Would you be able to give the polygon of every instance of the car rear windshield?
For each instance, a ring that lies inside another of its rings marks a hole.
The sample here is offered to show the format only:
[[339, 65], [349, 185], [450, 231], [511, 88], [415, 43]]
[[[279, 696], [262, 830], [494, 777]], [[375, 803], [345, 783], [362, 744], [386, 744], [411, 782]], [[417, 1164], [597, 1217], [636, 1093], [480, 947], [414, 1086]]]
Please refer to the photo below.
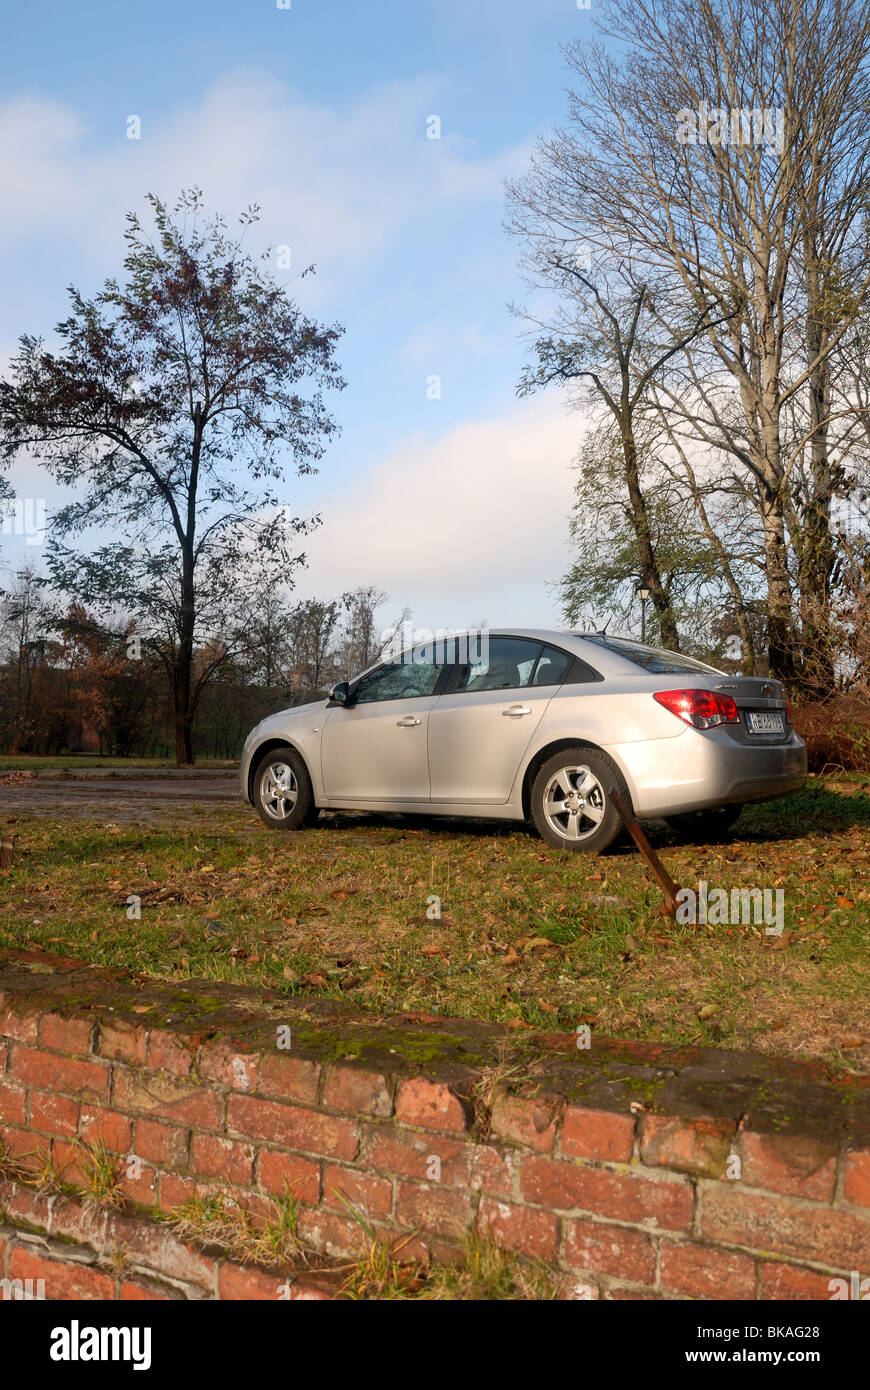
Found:
[[584, 634], [579, 634], [585, 641], [594, 643], [604, 648], [611, 650], [652, 674], [682, 674], [699, 673], [724, 674], [713, 667], [691, 658], [665, 650], [651, 647], [626, 639], [615, 637], [609, 637], [605, 634]]

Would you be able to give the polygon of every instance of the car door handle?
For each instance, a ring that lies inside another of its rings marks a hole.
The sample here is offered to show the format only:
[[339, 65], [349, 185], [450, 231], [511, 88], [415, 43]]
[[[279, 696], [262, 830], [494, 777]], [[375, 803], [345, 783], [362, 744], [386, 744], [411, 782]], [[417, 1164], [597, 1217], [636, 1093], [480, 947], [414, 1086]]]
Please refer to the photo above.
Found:
[[528, 706], [515, 704], [502, 711], [502, 714], [507, 717], [519, 717], [531, 714], [531, 708]]
[[408, 715], [397, 722], [397, 726], [407, 728], [421, 725], [421, 720], [414, 716]]

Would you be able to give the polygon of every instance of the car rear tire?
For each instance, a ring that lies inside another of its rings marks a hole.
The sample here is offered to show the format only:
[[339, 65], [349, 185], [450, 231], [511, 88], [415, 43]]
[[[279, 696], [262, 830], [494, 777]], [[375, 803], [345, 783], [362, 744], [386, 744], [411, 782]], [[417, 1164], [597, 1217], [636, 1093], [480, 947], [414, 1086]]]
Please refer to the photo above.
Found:
[[622, 828], [622, 822], [609, 794], [614, 786], [628, 809], [631, 805], [626, 785], [616, 764], [602, 751], [578, 745], [557, 753], [543, 764], [534, 779], [530, 801], [531, 817], [538, 834], [550, 845], [573, 852], [600, 853], [612, 843]]
[[253, 780], [253, 805], [261, 819], [270, 829], [297, 830], [311, 823], [319, 813], [314, 801], [313, 787], [304, 761], [299, 753], [290, 746], [282, 746], [269, 751], [257, 766]]
[[669, 827], [682, 837], [691, 838], [715, 839], [726, 836], [737, 821], [743, 809], [742, 803], [723, 806], [723, 807], [679, 814], [665, 818]]

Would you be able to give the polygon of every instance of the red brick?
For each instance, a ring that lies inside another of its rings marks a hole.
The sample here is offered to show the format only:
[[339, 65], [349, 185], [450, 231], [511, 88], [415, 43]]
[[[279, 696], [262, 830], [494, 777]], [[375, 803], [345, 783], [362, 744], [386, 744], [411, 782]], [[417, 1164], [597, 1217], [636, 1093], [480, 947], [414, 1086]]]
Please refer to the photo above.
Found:
[[271, 1193], [281, 1196], [287, 1193], [299, 1201], [315, 1204], [320, 1200], [320, 1169], [317, 1163], [294, 1154], [261, 1150], [257, 1160], [257, 1177], [259, 1185]]
[[25, 1102], [27, 1093], [25, 1089], [14, 1085], [3, 1078], [0, 1088], [0, 1123], [7, 1123], [15, 1125], [21, 1125], [25, 1123]]
[[389, 1180], [356, 1170], [333, 1165], [325, 1165], [323, 1175], [323, 1200], [326, 1205], [343, 1209], [339, 1194], [367, 1216], [388, 1216], [392, 1210], [393, 1198], [392, 1184]]
[[764, 1261], [761, 1268], [761, 1298], [767, 1300], [783, 1301], [792, 1300], [830, 1300], [832, 1295], [828, 1283], [838, 1276], [820, 1273], [789, 1264]]
[[41, 1018], [39, 1028], [39, 1040], [42, 1046], [57, 1051], [82, 1055], [90, 1053], [94, 1022], [78, 1018], [66, 1018], [56, 1013], [47, 1013]]
[[12, 1252], [9, 1262], [8, 1277], [41, 1279], [45, 1280], [45, 1298], [52, 1301], [111, 1300], [114, 1294], [114, 1279], [87, 1264], [56, 1259], [47, 1259], [19, 1244]]
[[115, 1073], [114, 1100], [116, 1107], [124, 1111], [140, 1111], [153, 1118], [160, 1117], [200, 1129], [222, 1130], [223, 1126], [224, 1103], [221, 1095], [194, 1082], [162, 1072], [140, 1071], [117, 1066]]
[[693, 1244], [689, 1242], [678, 1244], [662, 1242], [660, 1265], [660, 1283], [663, 1288], [689, 1297], [709, 1300], [736, 1299], [743, 1300], [755, 1298], [755, 1263], [751, 1257]]
[[[313, 1105], [317, 1103], [320, 1071], [320, 1065], [306, 1059], [293, 1056], [290, 1052], [276, 1050], [273, 1054], [265, 1054], [260, 1057], [257, 1072], [256, 1087], [258, 1095], [277, 1100], [296, 1101], [306, 1104]], [[246, 1089], [237, 1085], [233, 1089]]]
[[400, 1084], [396, 1104], [396, 1116], [399, 1121], [411, 1125], [453, 1132], [465, 1132], [468, 1127], [466, 1109], [452, 1087], [420, 1077], [406, 1080]]
[[558, 1114], [558, 1105], [550, 1098], [526, 1099], [505, 1093], [496, 1097], [492, 1111], [492, 1133], [498, 1138], [524, 1145], [542, 1153], [551, 1153], [554, 1144]]
[[833, 1200], [836, 1181], [836, 1148], [830, 1144], [812, 1139], [788, 1135], [762, 1134], [745, 1131], [740, 1140], [741, 1180], [747, 1185], [827, 1203]]
[[607, 1300], [616, 1301], [661, 1301], [661, 1295], [652, 1290], [639, 1289], [626, 1286], [611, 1286], [607, 1291], [605, 1296]]
[[118, 1213], [109, 1213], [105, 1220], [103, 1247], [108, 1250], [124, 1250], [131, 1262], [160, 1272], [167, 1279], [177, 1279], [197, 1286], [211, 1293], [214, 1289], [216, 1274], [216, 1260], [195, 1248], [194, 1243], [177, 1237], [161, 1223], [157, 1223], [150, 1218], [132, 1217]]
[[36, 1152], [39, 1146], [37, 1140], [28, 1130], [11, 1125], [0, 1124], [0, 1138], [7, 1148], [11, 1157], [17, 1160], [27, 1159], [32, 1160], [36, 1158]]
[[30, 1098], [30, 1128], [44, 1134], [72, 1137], [77, 1132], [80, 1108], [78, 1102], [65, 1097], [33, 1091]]
[[190, 1130], [181, 1127], [165, 1124], [152, 1120], [141, 1118], [136, 1121], [135, 1134], [135, 1151], [141, 1158], [162, 1166], [187, 1167], [190, 1141]]
[[218, 1297], [223, 1300], [276, 1300], [282, 1297], [281, 1289], [287, 1286], [285, 1276], [228, 1262], [221, 1266], [218, 1277]]
[[358, 1147], [358, 1129], [354, 1122], [343, 1117], [323, 1115], [313, 1110], [234, 1094], [229, 1100], [228, 1128], [238, 1135], [316, 1154], [346, 1160], [355, 1159]]
[[132, 1144], [132, 1122], [128, 1117], [111, 1110], [85, 1106], [81, 1113], [80, 1137], [86, 1142], [91, 1143], [101, 1141], [111, 1150], [120, 1154], [126, 1154], [130, 1152]]
[[142, 1065], [146, 1061], [148, 1032], [145, 1026], [118, 1019], [111, 1021], [101, 1020], [98, 1042], [99, 1055], [112, 1060]]
[[655, 1179], [637, 1175], [621, 1175], [605, 1169], [592, 1168], [536, 1156], [523, 1158], [521, 1169], [521, 1191], [525, 1200], [556, 1209], [579, 1209], [628, 1222], [640, 1223], [651, 1220], [663, 1228], [674, 1230], [689, 1229], [693, 1218], [694, 1198], [691, 1184], [683, 1180]]
[[481, 1201], [478, 1220], [481, 1228], [488, 1231], [497, 1245], [529, 1256], [546, 1260], [555, 1260], [558, 1251], [559, 1237], [559, 1220], [553, 1213], [534, 1210], [520, 1205], [503, 1203], [485, 1197]]
[[344, 1217], [319, 1207], [303, 1206], [299, 1212], [299, 1233], [303, 1241], [319, 1252], [337, 1256], [356, 1256], [369, 1247], [369, 1237], [357, 1221], [349, 1217]]
[[191, 1167], [197, 1175], [210, 1175], [220, 1178], [226, 1183], [247, 1186], [253, 1181], [253, 1146], [215, 1136], [193, 1134]]
[[870, 1206], [870, 1150], [847, 1152], [845, 1160], [845, 1173], [844, 1194], [847, 1201], [855, 1205]]
[[167, 1071], [180, 1076], [188, 1075], [192, 1071], [193, 1063], [193, 1049], [174, 1033], [160, 1029], [153, 1029], [148, 1033], [147, 1048], [147, 1063], [150, 1068], [161, 1071]]
[[259, 1053], [243, 1053], [225, 1043], [217, 1042], [209, 1042], [200, 1048], [199, 1059], [199, 1075], [205, 1080], [215, 1081], [218, 1085], [234, 1090], [249, 1092], [255, 1088], [258, 1079]]
[[326, 1070], [322, 1101], [325, 1106], [351, 1114], [367, 1113], [381, 1117], [389, 1117], [393, 1110], [392, 1089], [389, 1079], [381, 1073], [366, 1071], [347, 1066], [333, 1065]]
[[691, 1119], [670, 1116], [644, 1115], [641, 1120], [640, 1151], [643, 1162], [655, 1166], [665, 1166], [676, 1171], [699, 1176], [724, 1177], [736, 1127], [735, 1121], [705, 1118]]
[[290, 1282], [290, 1300], [297, 1301], [332, 1301], [337, 1299], [341, 1296], [336, 1289], [321, 1283], [298, 1277]]
[[[510, 1197], [513, 1187], [513, 1165], [511, 1151], [504, 1152], [491, 1145], [475, 1144], [434, 1134], [422, 1134], [375, 1125], [364, 1128], [363, 1154], [367, 1165], [383, 1172], [424, 1182], [440, 1181], [441, 1185], [483, 1190]], [[432, 1160], [437, 1158], [440, 1165], [440, 1176]]]
[[635, 1117], [601, 1111], [597, 1111], [578, 1106], [568, 1106], [563, 1117], [560, 1138], [562, 1156], [618, 1163], [630, 1163], [633, 1151]]
[[89, 1246], [98, 1251], [104, 1251], [102, 1240], [102, 1231], [105, 1220], [105, 1212], [91, 1203], [87, 1203], [74, 1198], [62, 1197], [55, 1197], [50, 1212], [50, 1222], [52, 1235], [81, 1246]]
[[0, 1035], [25, 1043], [36, 1043], [38, 1038], [38, 1029], [39, 1019], [36, 1013], [16, 1013], [8, 1006], [0, 1008]]
[[189, 1177], [168, 1173], [159, 1173], [158, 1178], [158, 1197], [157, 1204], [163, 1211], [172, 1211], [180, 1207], [195, 1197], [199, 1189], [197, 1183]]
[[100, 1099], [108, 1098], [109, 1080], [109, 1068], [100, 1062], [72, 1059], [34, 1049], [17, 1046], [12, 1051], [12, 1077], [28, 1085], [54, 1092]]
[[0, 1205], [4, 1209], [6, 1220], [13, 1224], [26, 1225], [46, 1230], [52, 1218], [52, 1203], [57, 1206], [57, 1199], [50, 1194], [41, 1194], [20, 1184], [6, 1180], [0, 1183]]
[[565, 1262], [571, 1267], [605, 1273], [642, 1284], [653, 1285], [655, 1277], [655, 1254], [652, 1241], [643, 1233], [601, 1223], [582, 1220], [567, 1220]]
[[56, 1138], [52, 1145], [52, 1158], [64, 1182], [83, 1189], [89, 1189], [92, 1170], [92, 1165], [88, 1160], [87, 1151], [82, 1148], [80, 1144]]
[[121, 1159], [118, 1168], [119, 1181], [117, 1186], [128, 1200], [142, 1206], [155, 1206], [157, 1201], [157, 1171], [146, 1164], [132, 1165]]
[[788, 1257], [830, 1265], [836, 1268], [861, 1268], [866, 1262], [870, 1239], [870, 1221], [857, 1215], [820, 1206], [806, 1206], [794, 1199], [739, 1192], [735, 1184], [705, 1184], [702, 1198], [700, 1227], [702, 1234], [714, 1241], [777, 1253]]
[[162, 1291], [153, 1285], [130, 1280], [122, 1282], [118, 1296], [120, 1301], [172, 1301], [172, 1294], [166, 1291]]
[[446, 1190], [430, 1185], [420, 1185], [398, 1182], [396, 1190], [395, 1219], [402, 1226], [421, 1227], [425, 1233], [458, 1238], [473, 1220], [474, 1210], [472, 1199], [461, 1192]]

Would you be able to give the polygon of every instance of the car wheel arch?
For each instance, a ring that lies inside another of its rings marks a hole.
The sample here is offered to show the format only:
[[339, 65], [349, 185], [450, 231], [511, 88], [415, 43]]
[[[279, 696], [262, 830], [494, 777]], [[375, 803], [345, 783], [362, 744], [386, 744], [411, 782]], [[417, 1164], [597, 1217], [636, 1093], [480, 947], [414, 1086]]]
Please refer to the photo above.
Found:
[[315, 784], [308, 761], [298, 745], [288, 736], [268, 738], [253, 751], [248, 770], [248, 800], [253, 803], [254, 782], [261, 764], [267, 755], [279, 748], [291, 748], [303, 762], [313, 788]]
[[524, 771], [522, 785], [522, 811], [524, 819], [529, 820], [531, 816], [531, 791], [538, 772], [545, 762], [560, 752], [568, 749], [580, 747], [601, 753], [610, 758], [620, 770], [629, 792], [632, 798], [632, 787], [631, 780], [621, 762], [610, 750], [582, 737], [564, 737], [552, 741], [544, 745], [533, 754]]

